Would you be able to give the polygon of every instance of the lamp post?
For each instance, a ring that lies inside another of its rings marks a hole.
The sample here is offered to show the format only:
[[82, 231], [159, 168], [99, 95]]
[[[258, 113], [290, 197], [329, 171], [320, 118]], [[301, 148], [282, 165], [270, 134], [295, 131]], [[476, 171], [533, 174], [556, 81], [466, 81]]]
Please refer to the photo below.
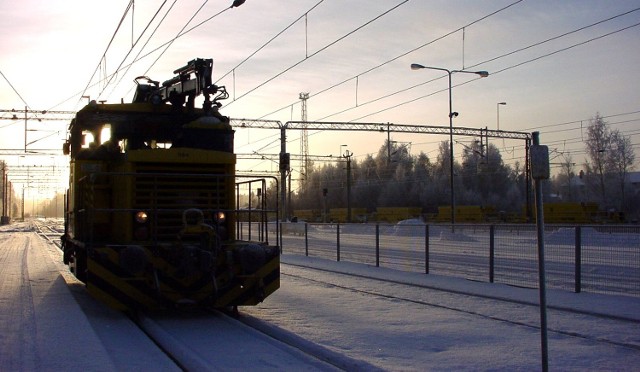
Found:
[[346, 159], [347, 183], [346, 185], [347, 189], [347, 217], [346, 219], [347, 223], [351, 223], [351, 156], [354, 154], [347, 149], [346, 148], [344, 154], [342, 154], [342, 148], [345, 147], [345, 148], [349, 145], [340, 145], [340, 150], [341, 154], [340, 157]]
[[469, 73], [478, 75], [481, 77], [486, 77], [490, 74], [486, 71], [477, 71], [455, 70], [450, 70], [443, 68], [423, 66], [423, 65], [414, 63], [410, 65], [412, 70], [427, 69], [445, 71], [448, 75], [449, 108], [450, 139], [449, 141], [450, 149], [450, 182], [451, 204], [451, 222], [453, 226], [455, 223], [455, 206], [454, 183], [454, 164], [453, 133], [453, 117], [458, 116], [458, 113], [453, 111], [452, 104], [452, 73]]
[[347, 223], [352, 223], [351, 196], [351, 156], [354, 154], [347, 149], [344, 154], [343, 157], [346, 159], [347, 163], [346, 169], [347, 173]]
[[500, 105], [506, 105], [506, 102], [498, 102], [497, 105], [497, 130], [500, 130], [500, 126], [499, 124], [500, 122], [499, 118], [499, 114], [500, 110], [499, 109]]
[[6, 213], [7, 207], [6, 209], [7, 201], [7, 171], [6, 162], [2, 160], [2, 215], [0, 218], [0, 224], [4, 225], [9, 223]]
[[[499, 126], [500, 121], [499, 118], [499, 114], [500, 110], [499, 109], [500, 105], [506, 105], [506, 102], [498, 102], [497, 105], [497, 129], [499, 132], [500, 128], [500, 124]], [[503, 143], [503, 149], [505, 146], [505, 142], [504, 137], [502, 141]]]

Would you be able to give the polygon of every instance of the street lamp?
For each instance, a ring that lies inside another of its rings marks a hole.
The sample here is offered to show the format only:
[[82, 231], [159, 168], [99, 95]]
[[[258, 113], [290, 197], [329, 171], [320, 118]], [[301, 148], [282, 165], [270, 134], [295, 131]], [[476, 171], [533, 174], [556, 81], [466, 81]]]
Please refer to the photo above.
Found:
[[506, 105], [506, 102], [498, 102], [497, 105], [497, 130], [500, 130], [499, 122], [499, 109], [500, 105]]
[[[500, 105], [506, 105], [506, 102], [498, 102], [497, 105], [497, 128], [498, 132], [500, 129], [499, 122], [500, 122], [499, 118], [499, 114], [500, 110], [499, 109]], [[505, 146], [505, 142], [504, 137], [502, 141], [503, 143], [503, 149]]]
[[351, 197], [351, 157], [354, 154], [347, 149], [346, 149], [342, 157], [346, 159], [347, 165], [346, 167], [347, 177], [347, 222], [350, 223], [352, 222]]
[[449, 94], [449, 112], [450, 134], [450, 181], [451, 203], [451, 221], [452, 225], [455, 224], [455, 207], [454, 184], [454, 166], [453, 129], [453, 117], [458, 116], [458, 113], [453, 111], [452, 106], [452, 79], [451, 77], [452, 73], [469, 73], [478, 75], [481, 77], [486, 77], [490, 74], [486, 71], [477, 71], [455, 70], [450, 70], [443, 68], [425, 66], [414, 63], [410, 65], [412, 70], [429, 69], [443, 71], [447, 72], [449, 86], [448, 90]]

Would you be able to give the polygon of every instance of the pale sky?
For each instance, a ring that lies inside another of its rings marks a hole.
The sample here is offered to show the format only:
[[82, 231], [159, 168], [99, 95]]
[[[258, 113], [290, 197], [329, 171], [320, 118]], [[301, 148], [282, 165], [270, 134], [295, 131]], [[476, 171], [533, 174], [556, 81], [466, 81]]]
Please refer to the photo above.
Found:
[[[453, 74], [453, 111], [460, 112], [453, 126], [496, 129], [499, 115], [500, 130], [531, 132], [539, 129], [541, 142], [550, 146], [553, 163], [563, 160], [558, 154], [571, 155], [578, 170], [582, 168], [587, 124], [597, 113], [630, 138], [640, 159], [640, 0], [525, 1], [327, 0], [248, 0], [238, 8], [227, 9], [232, 0], [177, 1], [144, 49], [139, 52], [174, 1], [167, 0], [148, 30], [140, 36], [163, 1], [136, 0], [107, 51], [110, 42], [130, 0], [87, 0], [63, 1], [25, 0], [18, 3], [2, 0], [0, 31], [0, 109], [64, 110], [77, 111], [87, 102], [83, 95], [113, 103], [132, 100], [135, 76], [146, 75], [161, 82], [172, 77], [172, 71], [194, 58], [214, 58], [214, 81], [226, 86], [232, 98], [223, 102], [222, 113], [235, 118], [275, 119], [283, 122], [301, 119], [300, 92], [309, 92], [308, 120], [370, 122], [448, 126], [448, 82], [443, 72], [431, 70], [410, 71], [410, 63], [449, 69], [487, 70], [490, 74], [486, 79], [469, 74]], [[337, 156], [343, 143], [358, 158], [377, 152], [386, 139], [386, 134], [342, 132], [309, 133], [309, 154]], [[236, 131], [236, 152], [274, 154], [279, 152], [278, 132], [254, 129]], [[68, 122], [29, 120], [28, 142], [47, 136], [47, 140], [37, 141], [31, 148], [61, 148]], [[437, 144], [448, 136], [392, 134], [392, 140], [409, 144], [412, 155], [424, 151], [435, 161]], [[24, 148], [24, 121], [0, 120], [0, 149]], [[506, 163], [524, 162], [522, 141], [494, 140]], [[288, 133], [288, 151], [300, 153], [299, 131]], [[277, 170], [277, 164], [265, 160], [250, 166], [258, 170]], [[460, 137], [456, 139], [456, 158], [472, 138]], [[104, 86], [119, 65], [128, 66], [136, 55], [145, 57], [123, 69]], [[0, 156], [14, 165], [18, 156]], [[168, 44], [182, 30], [193, 30]], [[186, 24], [202, 4], [206, 3], [190, 24]], [[11, 118], [11, 113], [0, 113], [0, 118]], [[132, 52], [125, 57], [138, 38]]]

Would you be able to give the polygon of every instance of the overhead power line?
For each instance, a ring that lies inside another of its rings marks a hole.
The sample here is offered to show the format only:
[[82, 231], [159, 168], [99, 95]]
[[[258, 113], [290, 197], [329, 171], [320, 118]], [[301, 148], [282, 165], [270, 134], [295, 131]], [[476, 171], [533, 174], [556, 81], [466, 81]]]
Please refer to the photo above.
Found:
[[303, 18], [305, 17], [317, 7], [325, 0], [321, 0], [314, 5], [308, 10], [275, 35], [239, 63], [226, 73], [216, 80], [216, 83], [223, 79], [234, 71], [254, 56], [272, 42], [280, 36], [294, 25]]
[[[182, 32], [173, 38], [160, 45], [154, 49], [139, 57], [135, 59], [127, 65], [122, 66], [121, 70], [128, 68], [134, 64], [151, 55], [157, 51], [168, 45], [172, 43], [177, 39], [184, 36], [194, 30], [221, 14], [230, 9], [240, 5], [244, 2], [240, 0], [234, 0], [233, 5], [219, 12], [187, 30]], [[112, 74], [107, 76], [102, 80], [92, 85], [91, 84], [94, 74], [88, 84], [84, 91], [79, 92], [52, 107], [53, 108], [57, 107], [62, 104], [76, 97], [80, 94], [83, 95], [89, 87], [92, 87], [109, 78], [113, 75], [119, 74], [120, 70], [115, 70]], [[98, 68], [101, 67], [99, 63]]]
[[359, 26], [342, 36], [309, 55], [285, 69], [241, 95], [233, 102], [227, 104], [227, 107], [242, 98], [248, 95], [291, 70], [311, 58], [321, 53], [341, 41], [386, 15], [408, 2], [410, 0], [405, 0], [386, 11], [378, 15], [372, 19]]
[[98, 71], [104, 62], [106, 64], [106, 56], [108, 51], [110, 47], [125, 19], [127, 15], [133, 4], [133, 0], [130, 0], [112, 36], [100, 60], [88, 82], [85, 88], [81, 93], [81, 97], [84, 96], [92, 81]]
[[[339, 86], [369, 73], [423, 48], [458, 32], [510, 8], [515, 5], [523, 1], [524, 0], [519, 0], [475, 20], [465, 25], [438, 37], [430, 41], [412, 49], [384, 62], [368, 69], [354, 76], [350, 77], [310, 95], [310, 99], [322, 94]], [[264, 115], [260, 116], [261, 119], [269, 116], [289, 107], [298, 102], [293, 102]], [[324, 118], [334, 116], [331, 115]]]
[[[631, 13], [640, 10], [640, 7], [630, 11], [619, 14], [567, 33], [535, 43], [525, 47], [517, 49], [514, 51], [497, 56], [468, 67], [469, 68], [477, 67], [511, 55], [529, 49], [534, 46], [538, 46], [585, 29], [617, 18]], [[632, 25], [569, 46], [528, 60], [502, 69], [490, 72], [494, 75], [550, 56], [588, 43], [640, 25], [640, 22]], [[432, 82], [440, 78], [436, 78], [385, 95], [343, 110], [338, 113], [328, 115], [322, 118], [322, 120], [336, 115], [342, 113], [376, 102], [384, 98], [387, 98]], [[356, 121], [402, 106], [447, 90], [448, 89], [440, 89], [440, 90], [376, 111], [351, 120]], [[454, 87], [465, 85], [480, 78], [479, 77], [454, 85]], [[451, 33], [445, 34], [450, 36]], [[321, 92], [326, 92], [326, 89]]]
[[2, 75], [2, 76], [9, 85], [16, 95], [18, 96], [25, 106], [26, 107], [28, 108], [29, 106], [23, 98], [11, 83], [7, 78], [2, 71], [0, 71], [0, 75]]
[[[173, 39], [168, 42], [164, 48], [164, 49], [156, 58], [147, 69], [143, 75], [147, 75], [149, 71], [160, 59], [164, 54], [181, 34], [185, 29], [193, 20], [200, 12], [204, 7], [207, 4], [208, 0], [205, 0], [202, 4], [185, 24], [176, 35]], [[215, 15], [219, 15], [230, 8], [226, 8]]]
[[[164, 0], [156, 12], [147, 24], [141, 33], [135, 41], [135, 43], [132, 39], [132, 44], [129, 50], [120, 63], [116, 69], [116, 71], [119, 71], [126, 60], [132, 51], [133, 51], [137, 44], [146, 32], [155, 19], [158, 15], [166, 3], [167, 0]], [[100, 93], [98, 94], [98, 98], [100, 98], [104, 92], [111, 82], [111, 81], [116, 74], [112, 74], [107, 81], [104, 86]], [[159, 22], [158, 26], [161, 24]]]
[[[171, 5], [160, 20], [145, 42], [139, 50], [135, 57], [133, 57], [132, 61], [136, 61], [139, 59], [140, 55], [146, 48], [148, 44], [155, 35], [160, 26], [163, 24], [166, 18], [173, 9], [177, 1], [178, 0], [174, 0]], [[109, 96], [111, 95], [117, 86], [119, 86], [133, 64], [132, 63], [124, 67], [124, 72], [120, 73], [120, 68], [115, 72], [121, 76], [117, 83], [115, 84], [110, 93]], [[129, 94], [133, 90], [133, 86], [129, 91]], [[164, 1], [161, 7], [161, 9], [164, 5]]]

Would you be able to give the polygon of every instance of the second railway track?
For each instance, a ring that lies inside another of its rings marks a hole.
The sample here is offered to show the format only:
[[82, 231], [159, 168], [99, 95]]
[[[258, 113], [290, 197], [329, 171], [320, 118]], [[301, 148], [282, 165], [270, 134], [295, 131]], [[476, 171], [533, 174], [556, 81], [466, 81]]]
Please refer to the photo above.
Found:
[[[415, 304], [420, 306], [438, 308], [462, 313], [512, 325], [539, 329], [539, 318], [537, 318], [537, 302], [478, 293], [422, 285], [394, 280], [345, 273], [299, 265], [282, 264], [286, 268], [281, 275], [315, 283], [320, 286], [328, 286], [367, 296], [372, 296]], [[640, 330], [640, 321], [635, 318], [600, 313], [593, 311], [574, 309], [564, 306], [549, 306], [551, 322], [548, 329], [551, 333], [619, 346], [640, 351], [640, 339], [628, 337], [628, 328]], [[592, 329], [604, 328], [617, 331], [609, 331], [603, 336], [572, 329], [566, 318], [580, 318], [582, 322], [592, 323]], [[475, 297], [474, 301], [465, 301], [464, 297]], [[349, 277], [366, 280], [344, 280]], [[495, 311], [499, 306], [503, 311]], [[514, 316], [504, 316], [506, 314]]]

